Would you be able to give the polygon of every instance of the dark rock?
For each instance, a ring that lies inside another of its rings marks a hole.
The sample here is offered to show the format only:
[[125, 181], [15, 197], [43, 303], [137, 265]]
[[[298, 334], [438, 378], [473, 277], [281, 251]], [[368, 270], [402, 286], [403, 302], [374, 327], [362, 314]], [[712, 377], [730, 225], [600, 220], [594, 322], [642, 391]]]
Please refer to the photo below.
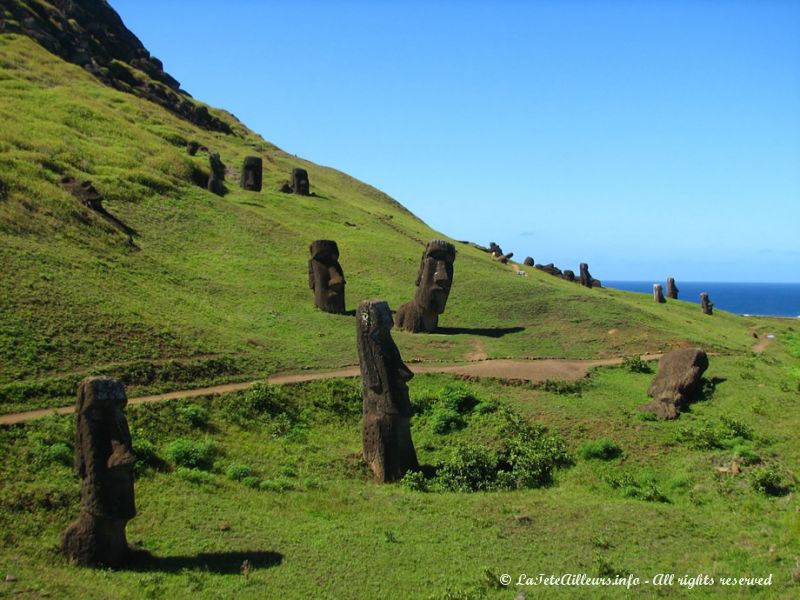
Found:
[[262, 175], [263, 163], [261, 158], [256, 156], [249, 156], [245, 158], [240, 182], [242, 188], [246, 190], [260, 192], [262, 188]]
[[388, 303], [383, 300], [368, 300], [360, 303], [356, 315], [357, 342], [362, 383], [363, 411], [363, 453], [365, 461], [379, 482], [391, 482], [400, 480], [408, 471], [419, 467], [411, 435], [410, 420], [412, 413], [407, 383], [414, 375], [403, 362], [398, 349], [391, 336], [392, 318]]
[[713, 315], [713, 308], [714, 304], [710, 301], [708, 293], [700, 293], [701, 307], [704, 314], [709, 315]]
[[129, 557], [129, 551], [125, 531], [127, 521], [136, 516], [133, 474], [134, 456], [129, 428], [123, 411], [127, 401], [124, 386], [117, 378], [88, 377], [79, 384], [75, 415], [75, 469], [81, 480], [80, 517], [63, 531], [61, 539], [61, 550], [69, 559], [86, 566], [119, 566]]
[[701, 348], [686, 348], [668, 352], [660, 358], [658, 374], [651, 384], [647, 393], [654, 399], [649, 403], [640, 407], [641, 410], [654, 413], [659, 419], [675, 419], [689, 402], [693, 400], [701, 385], [701, 378], [709, 364], [707, 354]]
[[580, 263], [580, 284], [585, 287], [593, 287], [594, 280], [593, 279], [589, 272], [588, 265], [587, 263]]
[[534, 259], [531, 257], [526, 257], [523, 262], [524, 265], [527, 266], [534, 266]]
[[295, 168], [292, 173], [292, 187], [293, 193], [306, 196], [310, 195], [310, 185], [307, 171], [305, 169]]
[[283, 182], [278, 189], [279, 192], [284, 193], [290, 194], [293, 193], [292, 187], [291, 187], [290, 183], [286, 182]]
[[200, 148], [200, 144], [198, 142], [194, 141], [189, 141], [187, 144], [187, 153], [191, 156], [195, 156]]
[[342, 315], [345, 311], [345, 280], [339, 260], [339, 251], [336, 242], [331, 240], [316, 240], [310, 244], [310, 258], [308, 264], [309, 287], [314, 291], [316, 307], [326, 312]]
[[667, 289], [666, 296], [671, 299], [678, 299], [678, 295], [679, 291], [675, 284], [675, 279], [670, 277], [667, 281]]
[[660, 284], [653, 284], [653, 298], [656, 303], [665, 303], [666, 301], [663, 294], [662, 287]]
[[435, 240], [428, 243], [422, 257], [416, 281], [416, 292], [414, 300], [400, 306], [397, 312], [397, 323], [399, 328], [413, 332], [434, 332], [438, 325], [438, 318], [445, 310], [446, 303], [451, 289], [453, 277], [453, 265], [456, 254], [455, 247], [451, 243], [441, 240]]
[[575, 281], [575, 275], [573, 271], [571, 270], [564, 270], [562, 276], [565, 280], [573, 282]]
[[213, 153], [209, 155], [209, 162], [211, 171], [208, 180], [207, 189], [216, 195], [223, 196], [227, 191], [224, 185], [225, 175], [225, 166], [218, 153]]

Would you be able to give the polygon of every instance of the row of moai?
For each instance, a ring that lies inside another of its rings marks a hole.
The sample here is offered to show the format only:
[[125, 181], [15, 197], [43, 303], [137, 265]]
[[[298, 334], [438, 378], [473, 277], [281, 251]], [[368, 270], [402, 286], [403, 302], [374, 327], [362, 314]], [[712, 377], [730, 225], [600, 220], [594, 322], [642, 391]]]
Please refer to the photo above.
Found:
[[579, 274], [576, 278], [574, 271], [568, 269], [563, 271], [551, 263], [545, 265], [539, 264], [535, 264], [533, 258], [527, 256], [522, 263], [527, 266], [532, 266], [536, 269], [571, 282], [576, 282], [585, 287], [591, 288], [596, 287], [602, 287], [602, 282], [591, 275], [587, 263], [580, 263], [579, 268]]
[[[655, 303], [665, 303], [667, 298], [677, 300], [679, 291], [675, 283], [675, 279], [671, 277], [667, 279], [666, 298], [665, 296], [661, 284], [653, 284], [653, 298]], [[701, 308], [704, 314], [711, 315], [713, 314], [713, 304], [709, 299], [708, 293], [704, 292], [700, 294]]]
[[[240, 186], [243, 190], [258, 192], [262, 191], [263, 173], [263, 161], [261, 157], [255, 156], [247, 156], [244, 160], [240, 178]], [[217, 195], [222, 196], [227, 192], [224, 185], [226, 170], [226, 166], [222, 161], [219, 153], [209, 152], [209, 159], [210, 172], [207, 184], [207, 189]], [[293, 168], [291, 178], [291, 183], [287, 182], [282, 183], [279, 189], [281, 192], [307, 196], [311, 195], [308, 172], [301, 168]], [[200, 150], [209, 151], [205, 146], [201, 146], [196, 142], [192, 141], [187, 144], [187, 152], [193, 156]]]

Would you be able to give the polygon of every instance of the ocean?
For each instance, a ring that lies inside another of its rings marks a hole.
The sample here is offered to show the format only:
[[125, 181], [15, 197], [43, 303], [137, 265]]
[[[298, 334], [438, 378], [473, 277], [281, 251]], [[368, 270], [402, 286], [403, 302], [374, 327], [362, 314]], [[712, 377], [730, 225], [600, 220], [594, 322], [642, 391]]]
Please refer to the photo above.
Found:
[[[800, 318], [800, 283], [747, 283], [713, 282], [709, 283], [676, 281], [679, 299], [699, 304], [700, 292], [707, 292], [714, 308], [744, 315], [774, 316]], [[666, 281], [603, 281], [602, 286], [652, 295], [653, 283], [660, 283], [666, 296]]]

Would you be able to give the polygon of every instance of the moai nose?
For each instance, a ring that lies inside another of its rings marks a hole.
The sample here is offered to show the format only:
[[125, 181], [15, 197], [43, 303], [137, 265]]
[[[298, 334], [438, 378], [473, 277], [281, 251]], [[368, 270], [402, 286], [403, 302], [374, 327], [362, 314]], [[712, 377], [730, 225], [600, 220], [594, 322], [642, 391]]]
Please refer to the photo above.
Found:
[[436, 266], [434, 277], [434, 282], [438, 284], [441, 283], [445, 283], [449, 281], [449, 277], [447, 272], [446, 263], [445, 261], [437, 261]]

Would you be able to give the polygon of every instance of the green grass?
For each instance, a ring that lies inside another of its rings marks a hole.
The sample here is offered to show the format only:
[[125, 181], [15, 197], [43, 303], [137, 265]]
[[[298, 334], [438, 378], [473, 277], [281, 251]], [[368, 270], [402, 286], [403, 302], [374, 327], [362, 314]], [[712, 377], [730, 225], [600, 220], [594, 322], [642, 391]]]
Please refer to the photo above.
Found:
[[[347, 307], [353, 309], [361, 298], [385, 297], [395, 309], [410, 298], [423, 242], [442, 237], [385, 194], [346, 175], [284, 153], [227, 116], [235, 130], [234, 136], [203, 131], [140, 98], [102, 86], [82, 69], [59, 60], [24, 36], [0, 36], [0, 120], [0, 265], [0, 412], [70, 403], [75, 381], [92, 371], [121, 375], [133, 394], [254, 378], [269, 373], [355, 364], [352, 317], [317, 312], [306, 284], [307, 248], [313, 238], [337, 239], [347, 282]], [[395, 334], [406, 360], [459, 360], [478, 350], [491, 357], [598, 357], [658, 351], [683, 342], [701, 343], [709, 350], [740, 352], [752, 343], [746, 329], [757, 321], [720, 312], [709, 319], [693, 304], [675, 301], [656, 307], [646, 295], [599, 289], [588, 290], [529, 268], [523, 278], [469, 245], [457, 244], [454, 286], [441, 326], [455, 329], [446, 335]], [[75, 201], [57, 183], [62, 174], [92, 180], [105, 197], [105, 207], [137, 232], [135, 245]], [[218, 151], [233, 172], [228, 178], [229, 194], [222, 199], [193, 184], [193, 173], [208, 171], [206, 155], [186, 156], [184, 145], [190, 138]], [[246, 154], [260, 154], [266, 167], [263, 193], [238, 190], [238, 170]], [[223, 371], [199, 367], [190, 379], [167, 369], [153, 382], [141, 377], [142, 370], [158, 370], [169, 360], [190, 364], [222, 359], [231, 367]], [[314, 197], [296, 197], [275, 191], [296, 165], [308, 169]]]

